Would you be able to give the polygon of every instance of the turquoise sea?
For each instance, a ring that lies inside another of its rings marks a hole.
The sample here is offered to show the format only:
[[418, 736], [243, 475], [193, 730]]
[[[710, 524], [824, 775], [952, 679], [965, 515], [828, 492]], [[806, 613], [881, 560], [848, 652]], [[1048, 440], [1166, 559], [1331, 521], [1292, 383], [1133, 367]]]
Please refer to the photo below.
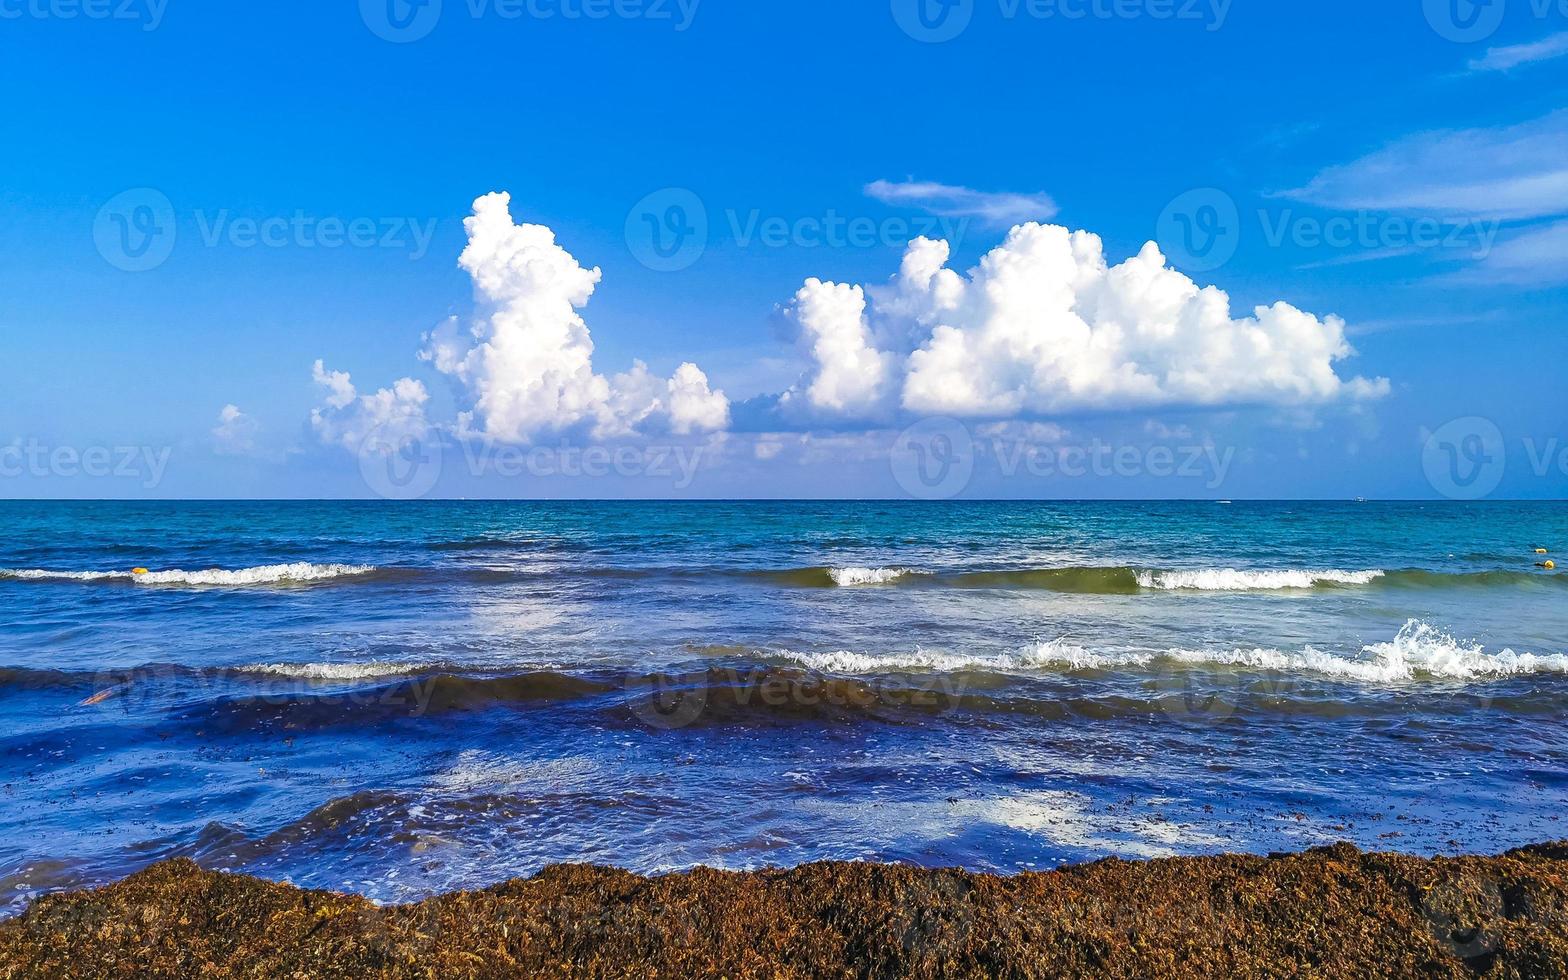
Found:
[[0, 793], [0, 902], [12, 911], [40, 892], [111, 881], [165, 857], [395, 901], [527, 875], [553, 862], [593, 862], [643, 871], [784, 866], [822, 859], [865, 859], [1010, 872], [1102, 857], [1293, 849], [1345, 839], [1372, 850], [1490, 852], [1568, 833], [1568, 577], [1541, 564], [1568, 550], [1568, 506], [1550, 503], [53, 503], [0, 501]]

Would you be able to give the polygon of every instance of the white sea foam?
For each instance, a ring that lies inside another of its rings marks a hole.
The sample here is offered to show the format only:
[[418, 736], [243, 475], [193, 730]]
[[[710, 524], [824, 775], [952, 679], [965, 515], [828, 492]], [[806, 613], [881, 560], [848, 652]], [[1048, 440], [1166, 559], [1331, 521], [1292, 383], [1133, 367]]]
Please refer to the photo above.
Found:
[[1127, 648], [1093, 651], [1058, 640], [1006, 652], [967, 655], [919, 650], [909, 653], [877, 655], [847, 652], [817, 653], [784, 652], [779, 654], [813, 669], [836, 674], [869, 674], [928, 671], [938, 673], [978, 670], [1006, 673], [1045, 669], [1072, 671], [1158, 668], [1162, 664], [1198, 668], [1224, 668], [1334, 677], [1376, 685], [1390, 685], [1427, 679], [1482, 680], [1535, 673], [1568, 673], [1568, 655], [1486, 651], [1480, 644], [1458, 642], [1451, 635], [1418, 620], [1409, 621], [1392, 641], [1364, 646], [1359, 656], [1343, 656], [1307, 647], [1295, 652], [1268, 648], [1213, 650]]
[[1410, 620], [1392, 642], [1368, 646], [1364, 649], [1393, 670], [1407, 672], [1411, 675], [1427, 674], [1432, 676], [1465, 679], [1541, 673], [1568, 673], [1568, 655], [1520, 653], [1507, 649], [1495, 654], [1488, 653], [1478, 644], [1468, 644], [1455, 640], [1452, 636], [1418, 620]]
[[60, 571], [41, 569], [0, 569], [0, 579], [92, 581], [115, 579], [129, 579], [131, 573], [79, 571]]
[[1168, 571], [1142, 571], [1137, 573], [1137, 582], [1141, 588], [1168, 591], [1186, 590], [1199, 591], [1262, 591], [1296, 589], [1310, 589], [1320, 584], [1366, 585], [1386, 575], [1382, 570], [1347, 571], [1339, 570], [1264, 570], [1203, 569]]
[[235, 570], [213, 569], [194, 571], [174, 570], [139, 573], [128, 571], [61, 571], [40, 569], [0, 570], [0, 577], [25, 580], [94, 581], [125, 581], [140, 585], [241, 586], [318, 582], [344, 577], [363, 575], [376, 571], [374, 566], [298, 562], [286, 564], [253, 567]]
[[825, 673], [848, 674], [873, 674], [889, 672], [923, 672], [944, 673], [974, 670], [1006, 672], [1044, 666], [1060, 665], [1075, 669], [1091, 666], [1095, 656], [1087, 651], [1058, 641], [1037, 644], [1022, 651], [988, 654], [957, 654], [919, 649], [912, 652], [877, 655], [841, 651], [822, 653], [779, 651], [778, 655]]
[[846, 587], [888, 584], [913, 574], [912, 570], [905, 568], [883, 568], [845, 567], [829, 569], [829, 574], [836, 586]]
[[237, 570], [211, 569], [199, 571], [176, 570], [139, 574], [132, 576], [138, 584], [161, 585], [235, 586], [314, 582], [368, 574], [376, 570], [373, 566], [337, 564], [298, 563], [254, 567]]
[[279, 663], [250, 665], [237, 668], [240, 673], [264, 674], [310, 680], [352, 680], [402, 676], [430, 669], [430, 665], [420, 664], [387, 662], [329, 663]]

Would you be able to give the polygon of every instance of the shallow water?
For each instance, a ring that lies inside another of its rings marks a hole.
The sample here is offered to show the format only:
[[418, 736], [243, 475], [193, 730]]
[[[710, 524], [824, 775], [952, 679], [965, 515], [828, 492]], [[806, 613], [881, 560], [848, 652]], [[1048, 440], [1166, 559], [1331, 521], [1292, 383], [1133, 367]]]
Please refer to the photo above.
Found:
[[0, 811], [0, 903], [13, 910], [38, 892], [113, 880], [158, 859], [186, 854], [206, 865], [393, 901], [496, 882], [566, 860], [657, 871], [703, 864], [737, 869], [859, 857], [1007, 872], [1101, 857], [1298, 848], [1334, 840], [1421, 853], [1487, 851], [1568, 835], [1560, 820], [1568, 784], [1568, 577], [1537, 567], [1536, 547], [1568, 548], [1568, 509], [1559, 504], [623, 503], [0, 503], [0, 726], [6, 807]]

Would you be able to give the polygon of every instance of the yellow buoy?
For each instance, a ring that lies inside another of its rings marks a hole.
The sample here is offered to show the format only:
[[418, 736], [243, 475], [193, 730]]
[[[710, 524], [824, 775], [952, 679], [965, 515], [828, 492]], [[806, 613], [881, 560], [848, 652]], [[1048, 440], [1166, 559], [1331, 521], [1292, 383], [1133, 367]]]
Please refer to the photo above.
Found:
[[146, 568], [139, 567], [132, 569], [132, 575], [144, 575], [149, 574], [149, 570]]
[[1554, 561], [1549, 560], [1541, 564], [1541, 567], [1548, 570], [1555, 570], [1556, 566]]
[[1547, 548], [1536, 548], [1535, 553], [1539, 555], [1544, 555], [1549, 553]]

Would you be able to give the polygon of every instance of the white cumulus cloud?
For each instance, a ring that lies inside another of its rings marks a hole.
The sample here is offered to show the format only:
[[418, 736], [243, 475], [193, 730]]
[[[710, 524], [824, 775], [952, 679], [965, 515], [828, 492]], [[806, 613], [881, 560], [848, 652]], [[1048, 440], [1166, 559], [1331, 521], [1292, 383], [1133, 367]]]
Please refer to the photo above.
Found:
[[513, 223], [507, 193], [489, 193], [474, 202], [474, 214], [465, 221], [469, 241], [458, 262], [472, 277], [481, 310], [465, 336], [454, 320], [431, 334], [422, 356], [459, 383], [473, 406], [459, 419], [459, 430], [504, 442], [529, 443], [537, 434], [588, 425], [596, 439], [625, 435], [654, 420], [678, 434], [721, 429], [728, 425], [729, 403], [723, 392], [712, 390], [704, 372], [687, 362], [668, 380], [655, 377], [641, 361], [612, 379], [595, 373], [592, 363], [594, 345], [587, 325], [578, 311], [586, 306], [602, 276], [599, 268], [587, 269], [557, 243], [553, 231], [545, 226]]
[[319, 358], [313, 365], [313, 378], [326, 392], [325, 405], [312, 411], [310, 424], [323, 444], [339, 446], [353, 452], [388, 452], [398, 449], [407, 439], [423, 439], [431, 428], [424, 414], [429, 395], [421, 382], [408, 378], [399, 379], [391, 386], [366, 395], [359, 394], [348, 373], [328, 370]]
[[[812, 407], [834, 413], [862, 413], [872, 411], [883, 401], [897, 365], [891, 354], [875, 349], [866, 316], [866, 297], [862, 286], [828, 283], [812, 277], [797, 293], [788, 314], [799, 325], [802, 340], [818, 367], [803, 395]], [[795, 399], [794, 393], [786, 394], [786, 403]]]
[[220, 412], [217, 426], [211, 430], [215, 450], [221, 455], [250, 455], [256, 451], [256, 438], [259, 431], [259, 425], [255, 419], [245, 413], [234, 404], [227, 404]]
[[1018, 227], [964, 276], [948, 267], [948, 244], [922, 238], [910, 243], [898, 274], [885, 286], [867, 288], [809, 280], [788, 311], [798, 325], [814, 367], [784, 402], [804, 402], [819, 413], [864, 417], [898, 409], [914, 413], [996, 418], [1035, 414], [1173, 406], [1304, 406], [1380, 396], [1390, 389], [1386, 379], [1341, 378], [1334, 363], [1353, 354], [1339, 317], [1319, 318], [1282, 302], [1256, 308], [1250, 317], [1233, 318], [1228, 295], [1216, 287], [1201, 287], [1167, 264], [1153, 242], [1122, 264], [1109, 266], [1098, 235], [1030, 222]]

